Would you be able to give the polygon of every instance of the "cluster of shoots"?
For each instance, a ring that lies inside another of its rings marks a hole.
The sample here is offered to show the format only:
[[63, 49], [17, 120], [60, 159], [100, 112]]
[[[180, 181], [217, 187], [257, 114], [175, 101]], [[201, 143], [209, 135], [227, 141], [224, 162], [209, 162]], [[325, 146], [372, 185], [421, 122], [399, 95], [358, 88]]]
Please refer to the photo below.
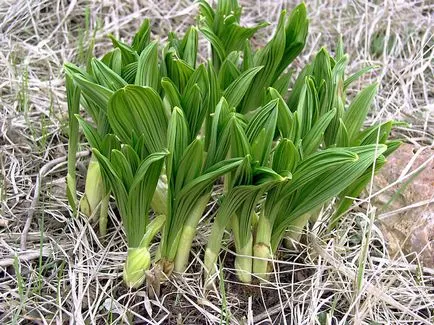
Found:
[[[206, 281], [211, 281], [218, 268], [217, 263], [225, 233], [230, 233], [234, 240], [236, 255], [234, 267], [241, 282], [266, 281], [270, 274], [270, 264], [283, 240], [298, 241], [302, 232], [325, 205], [332, 205], [334, 213], [324, 221], [331, 234], [345, 212], [351, 207], [353, 198], [358, 197], [373, 176], [385, 163], [385, 158], [399, 146], [401, 142], [388, 140], [394, 121], [363, 127], [377, 90], [377, 84], [368, 85], [349, 100], [345, 97], [349, 86], [372, 67], [366, 68], [348, 77], [345, 72], [348, 60], [340, 39], [332, 55], [323, 47], [295, 78], [288, 67], [304, 48], [308, 32], [308, 22], [305, 4], [300, 4], [289, 13], [282, 11], [272, 38], [262, 48], [254, 48], [250, 40], [266, 23], [247, 28], [240, 24], [241, 9], [236, 0], [220, 0], [214, 9], [205, 1], [200, 2], [198, 26], [191, 26], [182, 37], [170, 32], [165, 44], [151, 39], [151, 22], [145, 20], [129, 45], [110, 36], [114, 48], [100, 59], [92, 58], [85, 69], [69, 63], [65, 65], [70, 127], [68, 184], [68, 198], [73, 211], [99, 218], [100, 234], [106, 236], [108, 204], [113, 196], [129, 246], [123, 276], [128, 287], [137, 287], [143, 284], [146, 271], [155, 264], [168, 276], [173, 272], [186, 272], [198, 224], [214, 196], [216, 183], [224, 184], [216, 213], [208, 217], [211, 228], [203, 258]], [[76, 194], [75, 158], [79, 129], [83, 132], [92, 151], [83, 197], [79, 201]], [[198, 37], [203, 37], [209, 42], [210, 58], [199, 63]], [[160, 232], [157, 255], [150, 257], [149, 246]]]

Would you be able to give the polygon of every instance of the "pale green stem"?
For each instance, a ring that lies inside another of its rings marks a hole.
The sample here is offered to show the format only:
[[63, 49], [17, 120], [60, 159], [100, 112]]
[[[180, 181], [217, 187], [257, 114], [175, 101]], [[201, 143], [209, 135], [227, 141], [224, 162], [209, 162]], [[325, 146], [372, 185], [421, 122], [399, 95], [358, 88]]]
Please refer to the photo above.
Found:
[[259, 215], [255, 212], [253, 212], [252, 217], [252, 222], [251, 220], [252, 227], [252, 231], [255, 232], [255, 230], [257, 227], [260, 219]]
[[150, 244], [153, 239], [162, 228], [164, 225], [166, 220], [166, 216], [164, 215], [158, 215], [147, 225], [145, 234], [140, 244], [140, 247], [149, 247]]
[[101, 199], [100, 213], [99, 222], [99, 226], [100, 236], [103, 237], [106, 235], [107, 231], [108, 216], [108, 212], [110, 197], [110, 193], [109, 193]]
[[160, 177], [157, 184], [151, 203], [152, 210], [157, 214], [162, 214], [167, 215], [167, 182], [164, 178]]
[[209, 237], [204, 257], [205, 283], [209, 283], [209, 279], [216, 271], [216, 263], [221, 249], [224, 232], [228, 223], [225, 219], [219, 218], [219, 214], [217, 214], [216, 218], [213, 223], [211, 228], [211, 232]]
[[[310, 215], [309, 220], [311, 223], [312, 224], [316, 223], [319, 217], [319, 215], [323, 206], [323, 205], [319, 205], [318, 207], [313, 209], [309, 214]], [[324, 205], [327, 205], [327, 201], [326, 203]]]
[[86, 177], [85, 192], [80, 202], [80, 211], [87, 216], [90, 217], [94, 214], [95, 210], [102, 199], [104, 190], [104, 187], [101, 173], [99, 163], [93, 154], [90, 160]]
[[232, 218], [232, 226], [235, 242], [237, 256], [235, 258], [235, 268], [237, 276], [240, 281], [244, 283], [251, 283], [253, 260], [252, 262], [253, 244], [253, 238], [250, 232], [245, 244], [241, 244], [239, 236], [239, 224], [238, 219], [235, 214]]
[[[76, 175], [75, 170], [72, 172], [68, 171], [66, 179], [67, 186], [66, 188], [68, 201], [72, 209], [74, 216], [76, 215], [77, 209], [77, 205], [76, 184]], [[72, 164], [72, 163], [68, 157], [68, 165]], [[71, 156], [70, 152], [68, 152], [68, 156]], [[74, 169], [75, 167], [75, 160], [74, 162]], [[67, 169], [70, 169], [69, 165]], [[75, 152], [74, 155], [75, 157]]]
[[242, 247], [237, 247], [237, 254], [244, 256], [235, 256], [235, 268], [237, 276], [240, 281], [244, 283], [250, 283], [252, 279], [252, 249], [253, 239], [251, 235], [246, 244]]
[[266, 260], [272, 258], [271, 244], [272, 226], [269, 219], [265, 215], [261, 214], [258, 225], [256, 230], [255, 243], [253, 250], [255, 257], [253, 261], [253, 271], [255, 275], [259, 278], [263, 280], [268, 280], [268, 268], [269, 262]]
[[199, 222], [205, 210], [210, 198], [210, 194], [208, 193], [199, 198], [199, 199], [196, 203], [185, 223], [182, 231], [175, 259], [174, 271], [181, 273], [185, 271], [187, 267], [192, 244], [197, 228]]
[[137, 247], [135, 248], [128, 248], [128, 252], [126, 261], [124, 265], [123, 276], [124, 281], [129, 288], [138, 288], [143, 282], [145, 278], [145, 273], [149, 268], [151, 264], [151, 259], [149, 251], [146, 247]]
[[295, 219], [288, 228], [285, 239], [284, 240], [284, 246], [289, 249], [294, 249], [295, 247], [295, 243], [300, 241], [300, 238], [304, 229], [308, 223], [310, 218], [310, 214], [308, 213], [307, 213]]
[[128, 248], [127, 258], [124, 266], [123, 275], [124, 281], [129, 288], [138, 288], [144, 282], [146, 271], [150, 268], [151, 262], [151, 257], [148, 249], [152, 240], [161, 229], [165, 222], [167, 216], [161, 215], [154, 218], [148, 225], [139, 247], [132, 248]]

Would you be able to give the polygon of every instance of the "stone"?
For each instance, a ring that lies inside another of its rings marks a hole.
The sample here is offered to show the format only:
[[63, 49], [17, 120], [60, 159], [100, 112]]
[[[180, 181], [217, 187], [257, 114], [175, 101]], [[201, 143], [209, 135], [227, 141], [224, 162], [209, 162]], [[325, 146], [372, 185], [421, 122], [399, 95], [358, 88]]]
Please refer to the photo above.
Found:
[[[416, 176], [390, 188], [373, 199], [373, 203], [378, 209], [378, 217], [377, 224], [382, 231], [388, 245], [389, 255], [394, 259], [403, 253], [410, 260], [418, 256], [420, 262], [426, 267], [434, 268], [434, 208], [433, 204], [434, 192], [434, 152], [434, 148], [427, 148], [415, 159], [409, 172], [416, 169], [427, 160], [432, 159], [430, 163]], [[374, 193], [397, 180], [418, 149], [412, 145], [404, 144], [389, 157], [386, 164], [375, 178], [374, 187]], [[404, 208], [427, 200], [426, 204], [415, 207]]]

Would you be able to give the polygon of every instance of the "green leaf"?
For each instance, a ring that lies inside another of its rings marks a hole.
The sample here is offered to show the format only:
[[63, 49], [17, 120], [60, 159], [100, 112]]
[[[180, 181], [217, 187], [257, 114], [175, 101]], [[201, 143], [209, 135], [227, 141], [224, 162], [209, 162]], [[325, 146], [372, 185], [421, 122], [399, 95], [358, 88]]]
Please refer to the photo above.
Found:
[[321, 48], [321, 50], [317, 54], [314, 60], [313, 69], [313, 77], [315, 82], [315, 86], [318, 94], [319, 100], [319, 104], [318, 111], [320, 116], [324, 114], [333, 108], [334, 98], [333, 100], [334, 92], [332, 76], [332, 67], [331, 63], [332, 59], [328, 52], [325, 48]]
[[208, 61], [207, 68], [208, 84], [209, 86], [207, 91], [208, 99], [205, 126], [205, 147], [207, 151], [208, 151], [212, 122], [212, 116], [219, 101], [221, 97], [221, 93], [220, 89], [218, 85], [217, 76], [216, 72], [213, 66]]
[[121, 151], [113, 150], [112, 155], [112, 162], [95, 148], [93, 151], [101, 167], [102, 176], [107, 179], [113, 191], [122, 219], [123, 224], [125, 228], [129, 247], [139, 247], [145, 232], [149, 217], [148, 218], [149, 207], [163, 164], [167, 152], [161, 152], [152, 154], [142, 161], [132, 179], [131, 177], [130, 165]]
[[258, 25], [251, 27], [247, 27], [241, 26], [237, 23], [239, 22], [229, 23], [227, 21], [226, 25], [227, 33], [222, 33], [221, 36], [223, 38], [223, 42], [226, 52], [230, 52], [236, 50], [240, 50], [244, 47], [244, 42], [252, 37], [258, 30], [263, 28], [269, 25], [269, 24], [265, 22], [259, 23]]
[[110, 160], [119, 178], [124, 185], [128, 192], [132, 184], [134, 177], [132, 167], [129, 162], [121, 151], [117, 150], [113, 150], [111, 154], [111, 156]]
[[318, 119], [318, 120], [313, 126], [303, 139], [302, 141], [303, 145], [303, 151], [305, 155], [309, 155], [317, 150], [323, 138], [324, 133], [336, 113], [336, 109], [332, 109], [332, 110], [328, 112]]
[[126, 227], [128, 243], [130, 247], [138, 247], [143, 239], [149, 219], [149, 213], [150, 205], [161, 171], [167, 152], [158, 152], [150, 155], [142, 162], [137, 171], [130, 189], [127, 203], [129, 214]]
[[293, 86], [288, 99], [287, 104], [291, 112], [297, 111], [296, 110], [299, 104], [300, 99], [299, 99], [301, 95], [304, 91], [306, 76], [307, 76], [311, 75], [312, 71], [312, 66], [310, 65], [306, 65], [299, 74]]
[[399, 140], [393, 140], [389, 141], [386, 141], [385, 143], [387, 146], [387, 150], [382, 154], [386, 157], [387, 157], [400, 147], [403, 143], [403, 141]]
[[233, 107], [237, 108], [243, 99], [254, 78], [263, 67], [261, 66], [259, 67], [255, 67], [248, 70], [244, 72], [240, 75], [227, 87], [223, 93], [223, 95], [227, 100], [229, 105]]
[[[339, 203], [330, 221], [329, 228], [330, 231], [336, 227], [343, 213], [347, 211], [353, 203], [354, 199], [358, 197], [372, 179], [373, 175], [373, 166], [371, 166], [356, 180], [340, 193], [339, 198]], [[384, 156], [380, 156], [377, 160], [375, 164], [375, 173], [379, 171], [386, 161], [385, 162]]]
[[91, 65], [94, 76], [98, 83], [99, 84], [113, 91], [115, 91], [121, 88], [127, 84], [119, 75], [102, 62], [94, 58], [91, 61]]
[[138, 60], [137, 73], [135, 79], [135, 84], [141, 86], [148, 86], [158, 91], [160, 86], [160, 76], [158, 64], [158, 44], [156, 41], [149, 44], [142, 52]]
[[318, 96], [313, 79], [310, 77], [306, 77], [306, 87], [302, 92], [300, 96], [300, 101], [299, 105], [297, 109], [298, 123], [299, 121], [297, 139], [304, 139], [307, 135], [311, 131], [313, 123], [317, 120], [319, 113], [319, 103]]
[[99, 150], [100, 151], [102, 151], [102, 146], [103, 140], [99, 134], [98, 135], [97, 129], [92, 126], [86, 121], [83, 119], [77, 114], [76, 113], [75, 117], [78, 121], [91, 148], [95, 148]]
[[138, 32], [135, 35], [132, 42], [131, 47], [134, 50], [140, 55], [143, 50], [147, 47], [150, 41], [150, 35], [151, 31], [150, 24], [150, 20], [148, 19], [144, 19], [144, 20], [140, 27]]
[[275, 81], [288, 66], [300, 53], [303, 49], [305, 45], [308, 33], [308, 29], [309, 23], [307, 18], [306, 7], [304, 3], [302, 3], [295, 8], [294, 8], [289, 16], [287, 24], [285, 28], [285, 47], [283, 55], [278, 67], [277, 68], [274, 77]]
[[169, 153], [166, 164], [166, 171], [168, 178], [168, 183], [171, 184], [171, 180], [176, 179], [180, 163], [183, 156], [184, 152], [187, 147], [189, 143], [189, 131], [188, 127], [187, 122], [181, 109], [175, 107], [170, 118], [168, 128], [168, 147]]
[[203, 142], [199, 139], [195, 139], [186, 149], [180, 161], [179, 168], [177, 169], [176, 180], [175, 195], [181, 191], [183, 187], [196, 178], [200, 176], [202, 172], [203, 158], [203, 148], [204, 150]]
[[393, 121], [389, 121], [380, 124], [376, 124], [362, 131], [354, 141], [354, 145], [362, 145], [380, 143], [385, 143], [392, 129], [394, 123]]
[[286, 180], [291, 174], [289, 173], [285, 176], [283, 177], [272, 169], [268, 167], [261, 166], [257, 166], [259, 167], [254, 168], [253, 177], [253, 183], [257, 185], [267, 184], [271, 183], [273, 184], [276, 182], [280, 182]]
[[220, 86], [221, 89], [226, 89], [241, 73], [237, 67], [231, 60], [227, 59], [226, 59], [221, 66], [218, 75], [218, 82]]
[[275, 34], [272, 40], [263, 48], [256, 52], [254, 59], [255, 66], [263, 66], [263, 68], [255, 77], [244, 99], [242, 107], [240, 110], [241, 113], [245, 113], [251, 110], [255, 109], [261, 105], [264, 98], [266, 89], [272, 85], [277, 78], [273, 78], [284, 53], [285, 49], [285, 19], [286, 13], [284, 10], [281, 14]]
[[89, 74], [89, 73], [75, 65], [71, 63], [67, 62], [64, 64], [65, 73], [67, 73], [70, 77], [74, 77], [74, 75], [79, 75], [90, 81], [95, 82], [92, 75]]
[[204, 0], [200, 0], [199, 2], [200, 14], [201, 18], [205, 21], [207, 25], [212, 25], [214, 21], [215, 13], [211, 6], [210, 7], [209, 3]]
[[348, 134], [350, 141], [353, 141], [358, 134], [365, 120], [373, 100], [376, 94], [378, 85], [375, 83], [363, 89], [354, 99], [345, 113], [343, 120], [347, 128]]
[[92, 151], [98, 162], [100, 166], [101, 174], [112, 190], [115, 197], [117, 206], [119, 210], [124, 225], [127, 225], [127, 220], [129, 213], [127, 206], [128, 194], [127, 190], [120, 177], [117, 173], [117, 169], [113, 165], [107, 157], [100, 153], [98, 149], [94, 148]]
[[230, 156], [233, 158], [238, 157], [245, 157], [251, 153], [250, 144], [244, 129], [243, 121], [234, 114], [233, 114], [228, 124], [231, 128], [230, 143], [231, 148], [231, 152]]
[[378, 66], [368, 66], [364, 68], [363, 68], [350, 76], [346, 79], [345, 79], [343, 87], [345, 91], [353, 82], [354, 82], [363, 75], [370, 71], [378, 68]]
[[284, 138], [279, 141], [276, 147], [273, 154], [272, 169], [279, 174], [283, 176], [294, 171], [295, 167], [297, 166], [300, 160], [300, 156], [295, 146], [292, 141]]
[[297, 114], [297, 121], [298, 123], [297, 128], [297, 132], [296, 141], [301, 140], [304, 136], [310, 129], [312, 118], [310, 107], [308, 106], [307, 99], [308, 85], [310, 78], [307, 76], [305, 85], [304, 85], [300, 94], [299, 101], [295, 114]]
[[232, 113], [226, 100], [222, 97], [216, 108], [215, 112], [213, 113], [212, 120], [210, 127], [209, 138], [209, 144], [205, 166], [207, 168], [224, 159], [226, 156], [230, 146], [230, 137], [232, 130], [232, 128], [229, 122], [233, 113]]
[[186, 89], [186, 93], [182, 99], [182, 106], [184, 110], [189, 126], [190, 132], [190, 142], [197, 135], [201, 128], [206, 112], [206, 108], [203, 104], [203, 100], [199, 86], [195, 84], [190, 88]]
[[141, 160], [141, 158], [132, 146], [128, 145], [129, 144], [126, 144], [122, 145], [121, 151], [131, 168], [133, 174], [135, 174], [140, 164]]
[[116, 48], [115, 49], [109, 52], [105, 55], [104, 54], [103, 58], [100, 60], [105, 64], [112, 70], [119, 75], [121, 75], [122, 67], [122, 58], [120, 49]]
[[108, 102], [113, 92], [110, 90], [93, 82], [86, 78], [86, 76], [75, 73], [72, 76], [75, 82], [80, 88], [82, 92], [86, 97], [86, 100], [90, 101], [98, 107], [98, 111], [102, 110], [104, 113], [107, 109]]
[[246, 40], [244, 45], [243, 52], [243, 64], [242, 66], [244, 71], [245, 71], [253, 67], [254, 67], [254, 62], [253, 64], [254, 57], [250, 42]]
[[125, 66], [129, 64], [138, 60], [138, 56], [137, 52], [132, 49], [131, 47], [124, 43], [116, 39], [113, 35], [109, 35], [114, 47], [120, 49], [122, 56], [122, 65]]
[[217, 178], [227, 173], [236, 168], [243, 161], [239, 158], [222, 161], [214, 165], [203, 174], [190, 182], [180, 190], [174, 201], [173, 211], [169, 214], [164, 231], [163, 238], [164, 246], [162, 250], [162, 256], [170, 261], [173, 261], [179, 244], [179, 240], [183, 226], [195, 204], [199, 197], [200, 197], [210, 190], [210, 186], [214, 183]]
[[133, 85], [129, 85], [115, 92], [109, 101], [108, 110], [108, 119], [113, 130], [123, 143], [130, 143], [133, 134], [140, 136], [145, 133], [145, 146], [149, 152], [157, 152], [166, 147], [167, 141], [166, 135], [168, 122], [161, 99], [154, 89], [147, 87], [142, 87]]
[[293, 113], [292, 113], [280, 94], [277, 90], [273, 88], [269, 88], [268, 90], [271, 99], [278, 99], [278, 109], [277, 128], [279, 131], [282, 138], [286, 138], [294, 142], [296, 137], [298, 127]]
[[169, 78], [165, 77], [163, 77], [161, 83], [163, 90], [164, 88], [164, 93], [171, 107], [182, 107], [181, 102], [181, 96], [178, 89], [177, 89], [175, 85]]
[[193, 26], [188, 29], [181, 42], [180, 46], [182, 50], [182, 57], [184, 61], [192, 67], [194, 68], [196, 66], [196, 62], [198, 50], [198, 35], [197, 28]]
[[226, 57], [226, 53], [224, 45], [222, 42], [214, 32], [209, 28], [205, 26], [204, 26], [199, 29], [207, 40], [210, 42], [213, 49], [217, 55], [220, 62], [224, 61]]
[[234, 187], [248, 184], [252, 184], [253, 180], [253, 164], [251, 156], [248, 153], [246, 156], [242, 157], [240, 155], [240, 158], [244, 158], [242, 162], [236, 169], [232, 171], [231, 176], [227, 181], [228, 187], [230, 189]]
[[[205, 256], [204, 258], [205, 270], [209, 273], [213, 273], [214, 265], [217, 261], [218, 256], [221, 249], [224, 232], [234, 214], [243, 206], [248, 207], [243, 211], [246, 215], [250, 212], [246, 210], [255, 206], [263, 193], [261, 186], [251, 185], [245, 185], [243, 186], [237, 186], [231, 189], [223, 199], [222, 204], [219, 208], [213, 223], [212, 224], [211, 233], [208, 238]], [[240, 237], [238, 233], [236, 237]]]
[[[282, 237], [286, 228], [290, 225], [292, 221], [315, 208], [340, 193], [362, 175], [372, 164], [386, 149], [387, 147], [383, 145], [372, 145], [360, 147], [346, 148], [345, 151], [350, 152], [356, 155], [357, 159], [353, 159], [345, 163], [337, 164], [327, 172], [319, 174], [315, 177], [308, 177], [312, 180], [300, 182], [301, 177], [297, 182], [297, 170], [300, 174], [300, 169], [305, 169], [302, 174], [306, 174], [306, 170], [312, 168], [311, 164], [303, 168], [304, 162], [299, 166], [293, 176], [294, 181], [288, 186], [295, 187], [299, 187], [299, 190], [291, 202], [286, 207], [283, 203], [276, 204], [276, 208], [285, 207], [280, 213], [277, 222], [274, 226], [272, 244], [273, 250], [275, 250]], [[291, 189], [288, 189], [282, 196], [281, 200], [285, 201]], [[300, 189], [299, 185], [302, 183], [304, 184]], [[321, 160], [321, 165], [325, 162]], [[324, 152], [331, 149], [323, 150]]]
[[313, 181], [328, 171], [340, 165], [353, 162], [357, 160], [357, 154], [347, 149], [350, 148], [341, 149], [343, 148], [330, 148], [314, 154], [303, 160], [299, 164], [295, 169], [293, 173], [292, 182], [287, 185], [283, 192], [281, 199], [284, 200], [290, 196], [290, 194]]
[[68, 201], [75, 215], [77, 211], [76, 177], [76, 155], [78, 148], [78, 137], [79, 125], [75, 115], [79, 113], [80, 103], [80, 90], [78, 86], [74, 84], [72, 77], [69, 73], [66, 73], [65, 78], [65, 83], [67, 94], [67, 99], [69, 123], [68, 156], [68, 172], [66, 181], [67, 183], [67, 193]]
[[165, 59], [168, 77], [172, 80], [180, 92], [183, 93], [188, 81], [194, 72], [194, 69], [188, 65], [185, 61], [181, 60], [176, 54], [173, 49], [166, 54]]
[[129, 84], [134, 84], [137, 73], [138, 66], [138, 62], [136, 61], [122, 67], [121, 74], [122, 78]]
[[[204, 260], [206, 272], [211, 272], [215, 264], [222, 245], [222, 240], [224, 232], [232, 218], [237, 218], [233, 221], [238, 225], [234, 230], [234, 236], [237, 242], [237, 247], [243, 247], [246, 243], [251, 235], [252, 216], [258, 202], [263, 196], [265, 192], [285, 179], [278, 177], [265, 177], [258, 179], [259, 183], [254, 185], [239, 185], [232, 188], [225, 196], [213, 222], [210, 236], [209, 237]], [[258, 174], [263, 173], [262, 175], [272, 175], [273, 171], [262, 169]]]
[[246, 130], [246, 134], [251, 144], [251, 153], [254, 159], [258, 161], [260, 165], [264, 165], [269, 158], [269, 155], [271, 151], [271, 147], [273, 140], [277, 122], [278, 110], [278, 100], [274, 99], [264, 106], [259, 109], [258, 110], [249, 123]]
[[340, 117], [339, 121], [339, 125], [338, 132], [336, 138], [336, 143], [338, 147], [346, 147], [350, 145], [350, 141], [346, 127], [342, 119]]
[[287, 71], [289, 72], [283, 74], [276, 80], [272, 86], [282, 97], [286, 97], [287, 94], [289, 90], [289, 86], [291, 79], [292, 74], [291, 71]]
[[327, 50], [323, 47], [322, 47], [320, 51], [316, 54], [314, 61], [313, 68], [313, 76], [315, 79], [315, 84], [317, 87], [321, 85], [322, 82], [326, 82], [326, 84], [330, 84], [332, 77], [332, 70], [330, 62], [330, 56]]

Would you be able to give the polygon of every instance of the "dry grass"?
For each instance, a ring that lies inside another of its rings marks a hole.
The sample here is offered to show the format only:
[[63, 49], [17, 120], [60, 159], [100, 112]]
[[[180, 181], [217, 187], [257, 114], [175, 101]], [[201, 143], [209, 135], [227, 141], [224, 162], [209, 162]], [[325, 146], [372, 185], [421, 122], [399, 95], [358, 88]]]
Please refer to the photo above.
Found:
[[[2, 323], [52, 323], [101, 324], [122, 322], [200, 324], [204, 323], [263, 324], [277, 323], [288, 324], [326, 324], [411, 323], [430, 324], [434, 322], [434, 270], [421, 267], [417, 257], [409, 261], [403, 256], [393, 261], [389, 258], [383, 236], [374, 223], [375, 209], [368, 203], [376, 193], [371, 192], [367, 199], [359, 202], [359, 208], [347, 217], [332, 239], [326, 237], [319, 221], [298, 252], [281, 249], [279, 259], [274, 264], [279, 276], [270, 283], [256, 287], [237, 285], [231, 268], [225, 267], [220, 274], [226, 279], [215, 291], [205, 293], [202, 286], [200, 257], [203, 252], [202, 243], [209, 229], [206, 222], [202, 223], [194, 251], [195, 256], [186, 275], [172, 277], [161, 289], [161, 297], [150, 299], [145, 289], [129, 292], [121, 284], [121, 272], [126, 246], [118, 219], [110, 210], [111, 226], [108, 237], [100, 241], [91, 221], [70, 218], [65, 195], [67, 120], [62, 64], [66, 61], [83, 62], [89, 39], [95, 34], [97, 56], [109, 47], [107, 33], [129, 39], [144, 17], [152, 18], [154, 35], [163, 38], [169, 30], [183, 30], [186, 24], [193, 23], [197, 7], [192, 0], [167, 1], [137, 0], [122, 1], [70, 0], [5, 0], [0, 3], [0, 316]], [[371, 121], [393, 118], [409, 122], [409, 127], [400, 127], [398, 134], [416, 147], [432, 146], [434, 137], [433, 16], [434, 6], [429, 0], [391, 1], [317, 1], [307, 1], [311, 20], [309, 44], [294, 67], [299, 68], [322, 45], [332, 48], [339, 32], [343, 34], [353, 70], [368, 64], [377, 64], [382, 67], [365, 78], [382, 80]], [[293, 8], [295, 1], [258, 1], [243, 1], [246, 23], [261, 20], [275, 21], [281, 8]], [[20, 240], [28, 216], [32, 216], [25, 249], [20, 249]], [[32, 209], [38, 174], [44, 166], [38, 204]], [[256, 40], [260, 42], [271, 34], [269, 28]], [[396, 181], [401, 183], [410, 176], [409, 170]], [[233, 252], [229, 251], [221, 255], [228, 260], [233, 259]], [[84, 157], [78, 167], [83, 175], [85, 161]], [[326, 218], [329, 212], [326, 208], [321, 217]]]

